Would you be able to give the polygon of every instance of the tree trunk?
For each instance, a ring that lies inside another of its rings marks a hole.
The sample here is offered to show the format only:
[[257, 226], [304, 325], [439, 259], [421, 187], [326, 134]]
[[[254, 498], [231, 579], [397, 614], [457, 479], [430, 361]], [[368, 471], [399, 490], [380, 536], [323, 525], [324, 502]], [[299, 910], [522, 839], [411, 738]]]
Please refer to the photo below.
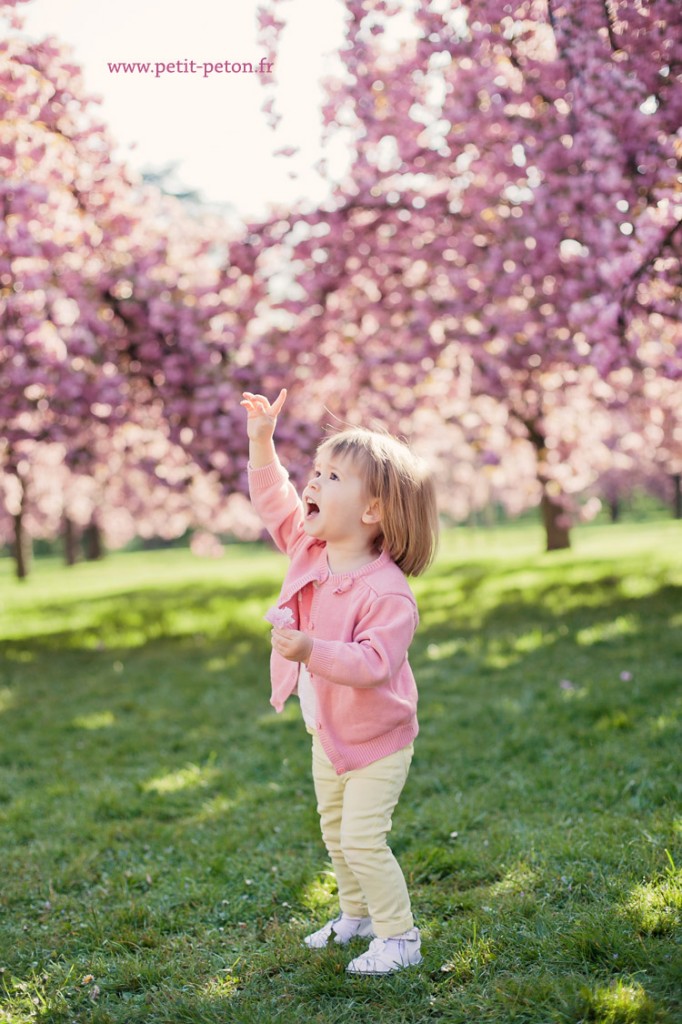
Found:
[[30, 569], [32, 549], [31, 542], [26, 532], [23, 519], [24, 513], [21, 511], [13, 516], [14, 526], [14, 535], [13, 552], [15, 560], [16, 571], [16, 575], [19, 580], [25, 579], [28, 575]]
[[77, 538], [77, 533], [76, 528], [72, 520], [67, 516], [65, 516], [63, 526], [63, 539], [65, 563], [69, 566], [75, 565], [78, 559]]
[[672, 475], [674, 489], [673, 508], [673, 514], [675, 519], [682, 519], [682, 474], [677, 473]]
[[103, 547], [101, 537], [101, 532], [98, 523], [93, 519], [89, 525], [84, 529], [82, 538], [83, 544], [84, 554], [87, 561], [95, 561], [100, 560], [103, 556]]
[[546, 551], [569, 549], [571, 545], [569, 528], [562, 523], [561, 519], [566, 513], [565, 509], [554, 501], [544, 490], [541, 502], [541, 512], [546, 534]]
[[612, 524], [617, 524], [620, 520], [621, 506], [619, 498], [613, 498], [608, 503], [610, 515], [610, 520]]
[[552, 482], [543, 473], [543, 466], [547, 458], [546, 440], [542, 430], [535, 421], [520, 418], [528, 433], [528, 437], [535, 450], [537, 463], [537, 475], [542, 488], [541, 507], [541, 514], [546, 536], [546, 551], [567, 549], [571, 548], [570, 537], [570, 528], [564, 524], [562, 520], [566, 515], [566, 510], [554, 499], [549, 491]]

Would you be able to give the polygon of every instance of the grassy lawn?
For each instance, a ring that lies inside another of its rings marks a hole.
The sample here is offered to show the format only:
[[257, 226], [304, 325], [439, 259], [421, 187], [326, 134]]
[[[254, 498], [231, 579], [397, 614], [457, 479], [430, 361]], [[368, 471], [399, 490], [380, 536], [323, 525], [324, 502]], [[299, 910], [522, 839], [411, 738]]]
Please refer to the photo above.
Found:
[[682, 525], [665, 522], [578, 529], [573, 551], [544, 555], [534, 527], [448, 534], [434, 569], [415, 585], [423, 620], [411, 657], [421, 689], [421, 730], [410, 780], [394, 820], [393, 845], [409, 881], [424, 948], [424, 965], [387, 979], [349, 978], [343, 966], [363, 945], [314, 953], [302, 947], [301, 937], [335, 911], [334, 888], [319, 835], [308, 768], [309, 742], [294, 706], [278, 717], [268, 706], [268, 627], [261, 617], [275, 598], [285, 562], [264, 547], [235, 545], [219, 562], [200, 561], [183, 551], [120, 555], [70, 569], [42, 560], [24, 585], [13, 581], [9, 560], [0, 561], [0, 1021], [103, 1024], [295, 1024], [420, 1024], [424, 1022], [572, 1024], [679, 1024], [682, 1020], [682, 810], [680, 778], [682, 679]]

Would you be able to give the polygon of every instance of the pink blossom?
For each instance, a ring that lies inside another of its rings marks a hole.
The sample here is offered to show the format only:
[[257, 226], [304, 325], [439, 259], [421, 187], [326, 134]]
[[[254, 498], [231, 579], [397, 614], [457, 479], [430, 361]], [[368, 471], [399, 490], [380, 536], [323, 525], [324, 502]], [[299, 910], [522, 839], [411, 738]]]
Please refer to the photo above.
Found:
[[282, 607], [274, 606], [269, 609], [264, 618], [276, 628], [285, 628], [293, 626], [294, 620], [292, 610], [288, 607]]

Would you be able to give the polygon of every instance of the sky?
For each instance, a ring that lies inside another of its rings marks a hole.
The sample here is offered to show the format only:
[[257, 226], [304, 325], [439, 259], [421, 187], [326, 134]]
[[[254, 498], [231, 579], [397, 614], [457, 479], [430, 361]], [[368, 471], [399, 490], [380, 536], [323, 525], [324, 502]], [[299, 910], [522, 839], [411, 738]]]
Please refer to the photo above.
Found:
[[[231, 65], [251, 62], [255, 67], [266, 54], [257, 42], [256, 0], [36, 0], [22, 7], [26, 33], [35, 39], [51, 34], [72, 46], [75, 59], [83, 67], [86, 91], [102, 98], [101, 113], [126, 160], [140, 170], [178, 164], [178, 177], [185, 188], [196, 190], [208, 201], [230, 204], [240, 217], [263, 215], [271, 203], [288, 203], [300, 198], [323, 199], [327, 188], [313, 169], [319, 156], [321, 77], [338, 67], [334, 54], [342, 40], [343, 10], [339, 0], [291, 0], [283, 6], [287, 21], [276, 66], [275, 102], [282, 121], [276, 133], [269, 126], [262, 108], [266, 94], [256, 74], [236, 72]], [[151, 63], [150, 73], [112, 73], [109, 63]], [[291, 158], [273, 156], [278, 148], [299, 146], [299, 153]], [[175, 71], [157, 71], [156, 64], [175, 65]], [[208, 63], [224, 67], [205, 74]]]

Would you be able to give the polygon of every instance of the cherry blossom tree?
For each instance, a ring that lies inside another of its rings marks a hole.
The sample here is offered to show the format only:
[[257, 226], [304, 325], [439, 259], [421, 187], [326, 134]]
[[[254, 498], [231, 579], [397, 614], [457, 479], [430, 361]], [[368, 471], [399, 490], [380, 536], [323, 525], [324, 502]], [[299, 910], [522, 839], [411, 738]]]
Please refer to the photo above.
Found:
[[[367, 406], [368, 401], [404, 420], [411, 410], [446, 389], [455, 399], [486, 395], [501, 404], [535, 451], [548, 548], [567, 546], [571, 492], [602, 473], [608, 426], [600, 410], [611, 389], [600, 384], [625, 365], [676, 379], [681, 367], [680, 253], [682, 210], [679, 184], [682, 16], [678, 3], [526, 0], [512, 4], [478, 0], [448, 3], [424, 0], [407, 5], [386, 0], [347, 0], [347, 37], [342, 52], [346, 76], [330, 84], [325, 112], [328, 136], [344, 135], [354, 153], [350, 171], [324, 209], [304, 211], [258, 229], [266, 250], [263, 273], [272, 265], [272, 246], [280, 246], [293, 277], [280, 304], [283, 340], [303, 380], [324, 376], [323, 403], [346, 416], [349, 405]], [[280, 2], [271, 2], [262, 18], [266, 42], [277, 43]], [[398, 39], [392, 25], [410, 9], [411, 28]]]
[[99, 125], [83, 121], [81, 106], [72, 98], [80, 85], [75, 67], [65, 60], [55, 42], [30, 47], [17, 37], [0, 43], [0, 235], [0, 330], [0, 416], [2, 423], [2, 462], [4, 472], [15, 477], [15, 489], [21, 493], [14, 516], [16, 552], [22, 574], [23, 529], [27, 495], [26, 455], [36, 442], [65, 442], [81, 432], [83, 421], [93, 418], [108, 422], [120, 419], [128, 384], [113, 362], [103, 368], [101, 339], [93, 327], [97, 317], [93, 307], [94, 279], [101, 265], [97, 253], [104, 231], [83, 200], [87, 188], [93, 198], [92, 206], [107, 201], [97, 188], [118, 185], [109, 168]]
[[[27, 572], [27, 523], [36, 536], [55, 529], [51, 510], [60, 506], [69, 524], [69, 500], [49, 501], [49, 509], [37, 506], [48, 499], [36, 480], [60, 451], [64, 472], [50, 475], [78, 494], [97, 494], [104, 503], [118, 493], [118, 516], [145, 530], [141, 496], [148, 500], [151, 521], [158, 521], [160, 479], [183, 450], [186, 479], [205, 480], [215, 512], [226, 504], [226, 494], [244, 474], [245, 460], [238, 396], [244, 386], [251, 325], [260, 294], [257, 288], [243, 289], [240, 272], [229, 265], [226, 227], [215, 217], [195, 215], [178, 201], [143, 183], [112, 156], [114, 146], [84, 89], [79, 69], [56, 39], [32, 43], [16, 35], [0, 43], [0, 471], [4, 476], [5, 514], [12, 527], [19, 576]], [[125, 483], [112, 487], [111, 466], [118, 464], [124, 427], [126, 435]], [[112, 508], [92, 506], [91, 530], [111, 518]], [[149, 456], [152, 429], [158, 437], [156, 461]], [[140, 452], [130, 452], [130, 437], [140, 440]], [[189, 499], [185, 497], [182, 529], [186, 529]], [[148, 487], [143, 487], [139, 469], [145, 469]], [[169, 514], [166, 523], [181, 521]]]

